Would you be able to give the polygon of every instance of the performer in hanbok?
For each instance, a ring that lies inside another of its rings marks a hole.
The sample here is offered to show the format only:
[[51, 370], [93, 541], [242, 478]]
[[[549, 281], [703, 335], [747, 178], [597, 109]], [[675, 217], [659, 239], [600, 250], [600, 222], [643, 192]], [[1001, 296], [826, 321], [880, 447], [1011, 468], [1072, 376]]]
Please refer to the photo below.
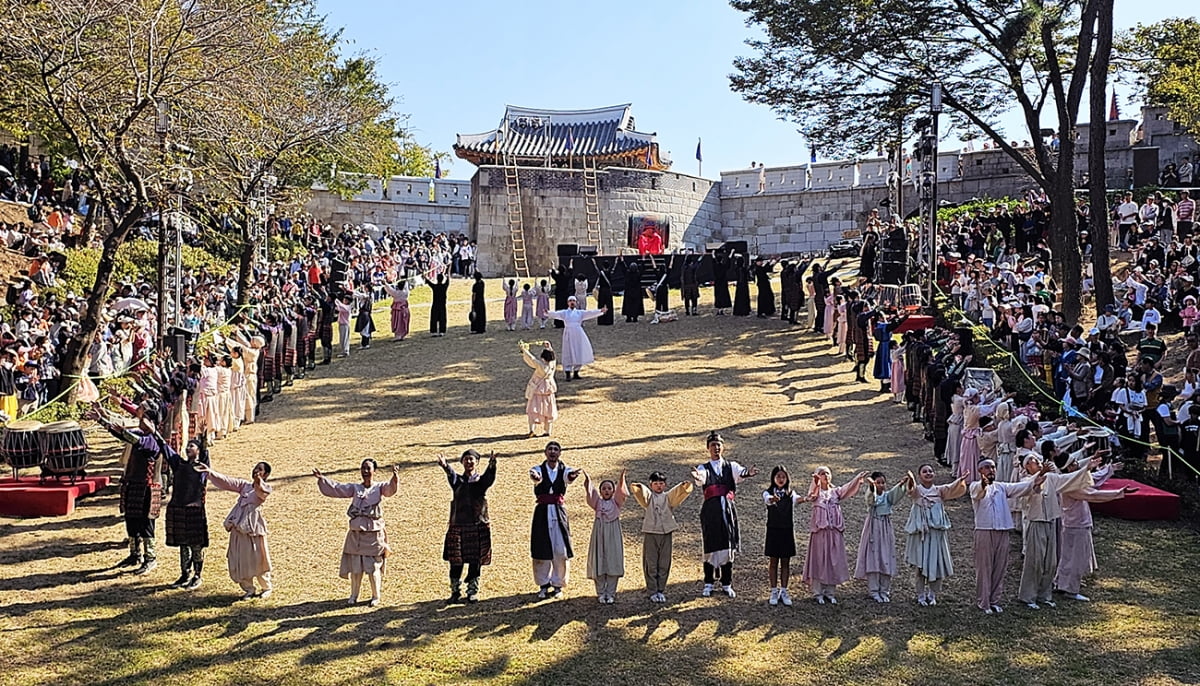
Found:
[[[271, 466], [265, 462], [258, 462], [253, 469], [251, 481], [225, 476], [202, 464], [192, 465], [197, 472], [207, 473], [209, 483], [217, 488], [238, 494], [238, 500], [224, 522], [224, 528], [231, 534], [227, 555], [229, 575], [243, 590], [243, 601], [254, 597], [267, 598], [272, 594], [271, 563], [267, 540], [267, 525], [260, 508], [273, 490], [267, 481], [271, 472]], [[261, 590], [256, 590], [255, 581], [261, 586]]]
[[693, 482], [681, 482], [668, 491], [666, 487], [666, 476], [661, 472], [656, 471], [651, 473], [648, 487], [636, 482], [630, 485], [631, 495], [646, 511], [641, 530], [643, 534], [643, 571], [650, 602], [666, 603], [665, 591], [671, 568], [673, 545], [673, 533], [679, 526], [673, 512], [692, 491]]
[[518, 313], [518, 286], [515, 279], [510, 279], [501, 286], [504, 292], [503, 311], [503, 316], [507, 330], [511, 331], [515, 331]]
[[584, 473], [586, 501], [595, 513], [588, 551], [587, 577], [594, 580], [598, 599], [601, 604], [614, 604], [618, 580], [624, 576], [624, 561], [623, 540], [620, 519], [620, 510], [629, 494], [626, 478], [626, 471], [622, 471], [619, 482], [615, 483], [611, 480], [603, 480], [596, 489], [588, 474]]
[[372, 596], [368, 604], [372, 608], [380, 604], [382, 577], [385, 567], [386, 557], [390, 553], [382, 513], [382, 498], [397, 495], [399, 482], [399, 467], [393, 465], [391, 479], [386, 482], [376, 482], [373, 477], [379, 466], [374, 459], [366, 458], [360, 464], [361, 483], [341, 483], [324, 476], [317, 468], [312, 471], [320, 492], [327, 497], [352, 499], [347, 511], [349, 527], [344, 543], [339, 572], [340, 577], [352, 581], [348, 605], [357, 604], [363, 577], [368, 577]]
[[873, 335], [877, 343], [874, 362], [873, 373], [874, 378], [880, 381], [880, 393], [891, 392], [892, 374], [891, 370], [892, 358], [891, 354], [893, 333], [900, 327], [907, 318], [907, 314], [897, 317], [894, 310], [885, 313], [874, 325]]
[[809, 501], [813, 503], [809, 528], [809, 546], [802, 577], [803, 582], [808, 585], [819, 604], [836, 604], [836, 586], [850, 580], [844, 537], [844, 520], [840, 501], [853, 497], [858, 491], [868, 472], [862, 471], [841, 487], [834, 488], [830, 482], [831, 472], [828, 467], [818, 467], [813, 476], [808, 495]]
[[1018, 483], [996, 481], [995, 463], [990, 460], [982, 460], [979, 465], [980, 480], [969, 484], [970, 499], [974, 510], [974, 558], [976, 574], [977, 606], [986, 614], [997, 614], [1003, 611], [1001, 604], [1010, 544], [1010, 531], [1014, 528], [1008, 499], [1026, 495], [1042, 484], [1044, 473], [1040, 473], [1034, 478]]
[[579, 370], [584, 366], [594, 362], [594, 354], [590, 340], [582, 327], [583, 321], [596, 318], [605, 312], [605, 308], [597, 310], [582, 310], [577, 307], [577, 296], [568, 296], [566, 309], [549, 312], [549, 317], [564, 322], [563, 342], [561, 347], [563, 368], [568, 380], [580, 378]]
[[997, 407], [1011, 398], [1013, 394], [988, 402], [982, 402], [982, 398], [977, 388], [970, 388], [965, 391], [962, 404], [962, 425], [957, 469], [956, 474], [965, 477], [967, 484], [978, 480], [977, 468], [982, 457], [979, 441], [982, 430], [980, 424], [980, 418], [992, 415]]
[[948, 538], [951, 523], [945, 508], [945, 502], [966, 495], [968, 485], [962, 477], [948, 484], [934, 485], [935, 469], [931, 464], [920, 465], [916, 479], [908, 478], [908, 495], [913, 503], [904, 529], [906, 536], [906, 563], [915, 568], [916, 578], [917, 604], [924, 606], [936, 604], [943, 580], [953, 575], [953, 567]]
[[[1081, 594], [1082, 578], [1098, 570], [1092, 535], [1093, 523], [1090, 502], [1107, 502], [1123, 498], [1127, 494], [1136, 492], [1138, 487], [1126, 487], [1122, 489], [1100, 490], [1101, 486], [1121, 467], [1121, 463], [1111, 463], [1092, 473], [1093, 486], [1062, 493], [1061, 552], [1053, 587], [1070, 599], [1082, 602], [1090, 602], [1089, 598]], [[1061, 469], [1067, 473], [1082, 469], [1077, 462], [1063, 459]]]
[[556, 441], [550, 441], [544, 449], [545, 461], [530, 470], [530, 477], [534, 484], [534, 492], [537, 501], [532, 520], [530, 541], [534, 578], [539, 587], [538, 599], [561, 597], [563, 588], [569, 580], [569, 560], [573, 556], [568, 517], [563, 505], [567, 486], [579, 477], [581, 470], [572, 470], [560, 461], [561, 445]]
[[575, 273], [573, 296], [574, 294], [579, 308], [587, 310], [587, 298], [590, 290], [588, 283], [588, 279], [586, 275], [580, 272]]
[[534, 321], [535, 303], [537, 297], [536, 293], [529, 283], [524, 283], [518, 297], [520, 304], [520, 317], [522, 329], [527, 330], [532, 330]]
[[355, 324], [355, 332], [360, 335], [362, 349], [370, 349], [371, 339], [376, 328], [372, 317], [373, 297], [369, 289], [364, 287], [354, 292], [354, 306], [357, 313]]
[[98, 403], [94, 404], [98, 422], [119, 440], [132, 446], [121, 479], [119, 503], [129, 542], [129, 554], [117, 567], [135, 567], [134, 575], [144, 575], [156, 568], [155, 535], [155, 522], [161, 510], [161, 475], [164, 455], [171, 450], [156, 428], [161, 421], [162, 409], [152, 401], [145, 401], [138, 407], [139, 429], [126, 429], [114, 421]]
[[[1078, 469], [1071, 473], [1055, 473], [1054, 455], [1045, 455], [1041, 471], [1042, 483], [1024, 498], [1025, 548], [1018, 598], [1035, 611], [1043, 605], [1053, 608], [1052, 588], [1059, 561], [1059, 532], [1062, 514], [1062, 498], [1064, 493], [1082, 492], [1092, 486], [1091, 471], [1100, 466], [1100, 459], [1096, 458], [1084, 469]], [[1054, 450], [1053, 441], [1047, 441], [1043, 444], [1049, 452]]]
[[394, 285], [383, 283], [385, 291], [392, 298], [390, 326], [395, 340], [400, 341], [407, 337], [410, 328], [409, 285], [407, 279], [401, 279]]
[[762, 493], [767, 510], [764, 554], [768, 559], [768, 574], [771, 587], [768, 605], [775, 606], [782, 602], [786, 607], [793, 604], [788, 591], [790, 576], [790, 559], [796, 555], [794, 524], [794, 505], [807, 501], [806, 497], [794, 491], [790, 484], [790, 476], [783, 465], [778, 465], [772, 469], [770, 487]]
[[557, 385], [555, 379], [556, 362], [554, 352], [549, 341], [539, 342], [543, 347], [542, 352], [536, 356], [529, 350], [532, 343], [523, 342], [519, 343], [525, 363], [534, 370], [526, 387], [525, 396], [527, 401], [526, 410], [529, 428], [529, 438], [535, 437], [539, 426], [544, 427], [544, 435], [551, 435], [552, 425], [558, 415], [556, 399]]
[[702, 596], [710, 597], [718, 577], [725, 593], [731, 598], [737, 597], [732, 585], [732, 568], [735, 556], [740, 548], [740, 532], [734, 500], [737, 485], [745, 479], [759, 474], [756, 466], [745, 468], [737, 462], [725, 460], [723, 456], [724, 445], [723, 437], [713, 430], [705, 439], [710, 460], [692, 469], [693, 482], [703, 491], [704, 500], [700, 512], [704, 559], [704, 584]]
[[470, 330], [472, 334], [486, 332], [486, 325], [487, 317], [486, 312], [485, 289], [485, 283], [481, 273], [477, 272], [474, 275], [474, 282], [471, 289], [471, 301], [469, 314]]
[[171, 450], [166, 451], [165, 456], [173, 475], [171, 497], [166, 509], [166, 546], [180, 548], [181, 575], [170, 587], [193, 590], [201, 586], [205, 551], [209, 542], [205, 495], [208, 475], [195, 469], [196, 464], [211, 465], [207, 447], [201, 440], [190, 440], [185, 448], [186, 459]]
[[868, 510], [860, 538], [854, 578], [867, 580], [870, 597], [878, 603], [889, 603], [892, 579], [896, 572], [896, 547], [894, 531], [891, 520], [891, 513], [900, 500], [910, 490], [911, 473], [893, 487], [887, 490], [885, 474], [877, 471], [872, 473], [867, 483], [866, 499]]
[[448, 465], [444, 457], [438, 456], [438, 464], [445, 472], [453, 493], [448, 528], [444, 541], [443, 558], [450, 566], [449, 574], [451, 594], [447, 601], [451, 604], [460, 602], [462, 598], [462, 575], [466, 567], [466, 602], [474, 603], [478, 601], [481, 567], [491, 563], [491, 536], [486, 493], [495, 481], [497, 470], [496, 454], [492, 451], [486, 471], [480, 474], [476, 470], [481, 458], [477, 451], [468, 448], [459, 459], [464, 471], [459, 475]]
[[539, 321], [539, 328], [542, 329], [546, 328], [546, 323], [549, 317], [550, 308], [551, 288], [546, 280], [542, 279], [537, 289], [536, 302], [536, 317]]

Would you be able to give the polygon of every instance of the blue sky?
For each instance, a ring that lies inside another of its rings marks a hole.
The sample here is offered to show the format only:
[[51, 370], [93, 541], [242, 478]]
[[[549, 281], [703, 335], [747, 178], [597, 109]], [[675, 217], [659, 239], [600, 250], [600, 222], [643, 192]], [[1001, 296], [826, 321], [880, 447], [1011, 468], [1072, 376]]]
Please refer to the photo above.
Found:
[[[744, 41], [751, 33], [740, 14], [722, 0], [607, 0], [593, 3], [576, 0], [537, 0], [422, 2], [407, 0], [318, 0], [319, 9], [352, 43], [350, 50], [376, 56], [383, 81], [389, 83], [419, 142], [449, 152], [457, 133], [477, 133], [496, 127], [506, 104], [555, 109], [588, 108], [630, 102], [639, 130], [657, 132], [662, 148], [671, 153], [676, 171], [697, 174], [696, 139], [703, 138], [703, 175], [715, 179], [720, 171], [744, 168], [753, 160], [776, 166], [805, 163], [810, 157], [804, 141], [792, 124], [778, 120], [768, 107], [747, 103], [727, 87], [734, 57], [751, 53]], [[1180, 0], [1116, 0], [1115, 24], [1119, 29], [1172, 16], [1189, 16], [1196, 12]], [[455, 157], [445, 175], [468, 179], [475, 167]], [[1123, 117], [1136, 110], [1124, 98], [1121, 103]]]

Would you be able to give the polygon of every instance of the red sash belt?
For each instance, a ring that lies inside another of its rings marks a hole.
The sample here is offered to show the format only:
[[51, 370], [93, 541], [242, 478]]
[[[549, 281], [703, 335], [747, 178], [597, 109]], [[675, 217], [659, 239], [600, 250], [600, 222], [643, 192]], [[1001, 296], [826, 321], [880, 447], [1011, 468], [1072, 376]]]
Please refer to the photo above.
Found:
[[538, 504], [562, 506], [564, 503], [564, 497], [561, 495], [551, 493], [549, 494], [536, 495], [536, 500]]
[[728, 496], [732, 499], [733, 492], [728, 486], [720, 484], [710, 485], [705, 487], [703, 492], [705, 500], [718, 497], [723, 497]]

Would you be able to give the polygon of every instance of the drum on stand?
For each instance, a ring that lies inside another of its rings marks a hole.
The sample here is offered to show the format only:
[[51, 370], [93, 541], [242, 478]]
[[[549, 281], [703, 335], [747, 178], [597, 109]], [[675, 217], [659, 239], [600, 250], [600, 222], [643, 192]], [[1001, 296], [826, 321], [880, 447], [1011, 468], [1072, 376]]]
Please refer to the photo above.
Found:
[[42, 477], [53, 476], [57, 478], [68, 475], [73, 483], [77, 477], [82, 477], [89, 460], [87, 447], [82, 429], [78, 423], [73, 421], [60, 421], [44, 425], [38, 433], [42, 452], [45, 460], [42, 466]]
[[14, 479], [19, 478], [18, 470], [41, 466], [43, 459], [37, 432], [44, 426], [41, 422], [33, 421], [14, 421], [6, 424], [0, 437], [0, 456], [12, 467]]

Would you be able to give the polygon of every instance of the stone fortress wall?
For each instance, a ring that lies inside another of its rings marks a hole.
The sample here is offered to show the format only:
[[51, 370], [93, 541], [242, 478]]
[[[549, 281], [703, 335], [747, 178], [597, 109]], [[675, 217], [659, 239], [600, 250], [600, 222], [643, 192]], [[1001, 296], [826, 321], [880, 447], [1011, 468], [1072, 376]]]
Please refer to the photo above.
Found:
[[[601, 254], [612, 254], [626, 244], [629, 215], [650, 213], [670, 217], [669, 249], [689, 247], [702, 251], [709, 243], [746, 239], [752, 253], [771, 254], [818, 251], [860, 229], [869, 213], [890, 195], [888, 184], [895, 163], [881, 157], [766, 168], [764, 190], [759, 193], [759, 170], [746, 169], [722, 172], [719, 182], [676, 172], [610, 168], [597, 172], [601, 225]], [[478, 267], [487, 277], [514, 273], [504, 168], [484, 165], [468, 180], [392, 177], [385, 190], [377, 179], [353, 199], [345, 200], [317, 187], [307, 208], [310, 214], [334, 225], [370, 222], [383, 229], [464, 233], [479, 243]], [[518, 172], [528, 261], [532, 273], [543, 273], [556, 260], [558, 244], [589, 245], [581, 171], [576, 169], [521, 167]], [[1159, 167], [1187, 156], [1195, 159], [1197, 142], [1164, 117], [1160, 108], [1143, 108], [1143, 121], [1125, 120], [1109, 122], [1106, 155], [1109, 188], [1129, 187], [1135, 154], [1143, 157], [1153, 150]], [[1001, 150], [942, 151], [937, 160], [939, 199], [951, 202], [1019, 195], [1034, 185], [1013, 159]], [[1087, 125], [1081, 125], [1076, 158], [1077, 177], [1087, 174]], [[903, 215], [916, 207], [917, 191], [909, 181], [904, 189]]]

